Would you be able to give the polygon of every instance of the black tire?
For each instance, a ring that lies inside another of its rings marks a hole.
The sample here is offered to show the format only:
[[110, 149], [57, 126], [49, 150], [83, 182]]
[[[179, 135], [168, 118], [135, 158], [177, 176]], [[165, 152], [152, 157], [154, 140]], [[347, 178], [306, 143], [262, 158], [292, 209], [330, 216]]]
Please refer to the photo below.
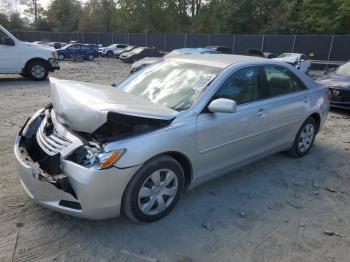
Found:
[[[153, 222], [159, 220], [165, 216], [174, 208], [180, 197], [183, 194], [185, 181], [183, 168], [176, 160], [169, 156], [164, 155], [154, 158], [147, 162], [138, 170], [129, 183], [125, 191], [123, 196], [122, 207], [124, 214], [132, 220], [139, 223], [146, 222]], [[161, 169], [167, 169], [172, 171], [176, 175], [178, 188], [174, 197], [172, 201], [168, 207], [158, 214], [152, 215], [145, 214], [139, 207], [139, 202], [138, 195], [142, 185], [149, 177], [152, 173]]]
[[[306, 119], [300, 128], [295, 138], [292, 148], [287, 151], [287, 153], [291, 156], [295, 158], [300, 158], [306, 155], [310, 150], [311, 149], [318, 130], [318, 128], [314, 119], [315, 118], [310, 117]], [[312, 125], [314, 131], [312, 139], [311, 139], [309, 147], [304, 151], [301, 150], [299, 146], [299, 144], [302, 138], [301, 139], [301, 135], [305, 127], [309, 125]]]
[[26, 66], [26, 75], [32, 79], [38, 81], [46, 80], [49, 72], [47, 63], [43, 61], [39, 60], [35, 60], [31, 62]]
[[108, 51], [106, 54], [106, 55], [108, 58], [112, 58], [113, 56], [113, 52], [112, 51]]
[[95, 57], [92, 55], [88, 55], [87, 58], [88, 61], [93, 61]]

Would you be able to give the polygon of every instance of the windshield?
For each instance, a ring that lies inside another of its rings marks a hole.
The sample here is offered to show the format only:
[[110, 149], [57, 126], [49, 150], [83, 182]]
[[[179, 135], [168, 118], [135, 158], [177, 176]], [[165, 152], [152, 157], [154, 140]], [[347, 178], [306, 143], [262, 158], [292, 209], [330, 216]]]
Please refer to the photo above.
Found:
[[350, 63], [346, 63], [346, 64], [339, 66], [335, 71], [335, 73], [343, 75], [350, 75]]
[[148, 67], [132, 75], [117, 86], [118, 88], [122, 88], [125, 92], [141, 97], [151, 102], [179, 111], [188, 109], [200, 96], [205, 90], [208, 85], [222, 69], [220, 68], [201, 65], [177, 61], [163, 61]]

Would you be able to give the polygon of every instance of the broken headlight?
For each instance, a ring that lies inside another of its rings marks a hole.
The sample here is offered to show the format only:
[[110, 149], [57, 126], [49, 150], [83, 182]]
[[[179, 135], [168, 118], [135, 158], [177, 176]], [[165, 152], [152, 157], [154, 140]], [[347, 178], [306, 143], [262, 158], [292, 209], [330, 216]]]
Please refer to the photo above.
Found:
[[98, 169], [104, 169], [110, 167], [120, 159], [126, 151], [126, 149], [121, 149], [108, 152], [104, 152], [101, 148], [95, 145], [83, 145], [74, 151], [67, 159], [71, 161], [88, 168], [92, 167], [96, 167]]

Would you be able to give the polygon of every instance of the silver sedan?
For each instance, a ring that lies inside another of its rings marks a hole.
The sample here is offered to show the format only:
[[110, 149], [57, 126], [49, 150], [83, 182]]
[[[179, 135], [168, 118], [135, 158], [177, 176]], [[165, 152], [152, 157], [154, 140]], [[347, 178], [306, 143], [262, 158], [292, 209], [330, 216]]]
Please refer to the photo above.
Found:
[[329, 109], [329, 97], [327, 89], [296, 69], [284, 63], [253, 57], [226, 55], [187, 55], [174, 57], [147, 67], [130, 76], [113, 87], [51, 78], [52, 103], [34, 114], [25, 124], [17, 137], [14, 149], [21, 183], [28, 195], [39, 204], [70, 215], [93, 219], [101, 219], [117, 216], [122, 212], [135, 221], [150, 222], [162, 218], [172, 210], [183, 193], [210, 179], [229, 173], [238, 168], [277, 152], [286, 151], [293, 157], [303, 157], [308, 153], [320, 128], [325, 122]]

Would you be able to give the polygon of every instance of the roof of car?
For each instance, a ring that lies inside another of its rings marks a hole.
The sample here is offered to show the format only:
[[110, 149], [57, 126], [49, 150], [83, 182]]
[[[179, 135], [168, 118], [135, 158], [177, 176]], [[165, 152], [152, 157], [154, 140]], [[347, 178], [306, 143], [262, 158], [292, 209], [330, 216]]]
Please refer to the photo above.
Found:
[[225, 68], [233, 64], [245, 62], [249, 62], [264, 61], [269, 60], [267, 59], [258, 57], [248, 56], [237, 55], [221, 54], [188, 54], [184, 55], [180, 55], [169, 58], [168, 60], [173, 60], [186, 62], [190, 63], [203, 65], [215, 67]]

